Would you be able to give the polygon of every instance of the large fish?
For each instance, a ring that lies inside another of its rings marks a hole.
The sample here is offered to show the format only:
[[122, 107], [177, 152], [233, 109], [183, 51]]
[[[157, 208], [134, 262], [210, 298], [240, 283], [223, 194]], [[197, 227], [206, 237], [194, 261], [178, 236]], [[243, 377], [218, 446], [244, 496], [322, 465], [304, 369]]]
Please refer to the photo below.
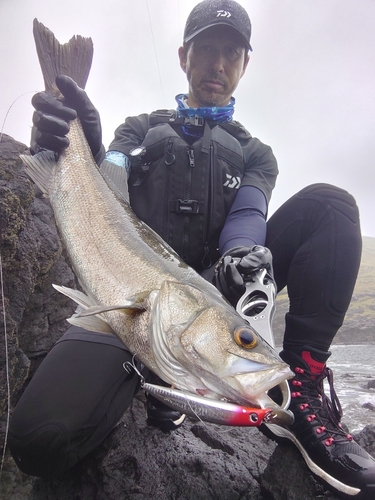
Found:
[[[135, 357], [173, 387], [195, 395], [263, 408], [272, 403], [266, 394], [269, 389], [286, 381], [293, 373], [277, 354], [222, 297], [218, 290], [185, 264], [173, 250], [154, 232], [137, 218], [127, 203], [110, 188], [94, 161], [78, 118], [70, 123], [69, 146], [56, 161], [53, 154], [46, 152], [33, 156], [21, 156], [28, 174], [50, 199], [58, 228], [81, 286], [85, 293], [64, 288], [57, 288], [77, 302], [83, 312], [70, 318], [70, 322], [93, 330], [116, 334]], [[34, 19], [34, 36], [47, 92], [58, 95], [54, 77], [60, 74], [70, 75], [82, 88], [86, 84], [93, 52], [91, 39], [73, 37], [66, 45], [60, 45], [50, 30]]]

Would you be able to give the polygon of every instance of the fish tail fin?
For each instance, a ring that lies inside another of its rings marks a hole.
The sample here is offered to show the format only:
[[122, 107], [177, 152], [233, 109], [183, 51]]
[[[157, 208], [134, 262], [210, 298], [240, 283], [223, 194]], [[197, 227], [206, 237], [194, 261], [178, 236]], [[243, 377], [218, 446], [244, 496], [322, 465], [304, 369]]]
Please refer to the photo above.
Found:
[[60, 44], [51, 31], [35, 18], [33, 24], [33, 31], [38, 57], [40, 63], [46, 90], [55, 93], [59, 93], [54, 80], [60, 75], [66, 75], [71, 77], [77, 83], [79, 87], [84, 88], [86, 84], [91, 66], [93, 57], [93, 43], [91, 38], [86, 38], [78, 35], [73, 37], [66, 44]]
[[52, 173], [52, 169], [55, 164], [55, 156], [53, 152], [47, 150], [39, 153], [33, 156], [23, 155], [19, 155], [26, 168], [26, 172], [28, 175], [41, 190], [43, 194], [47, 196], [49, 192], [49, 185]]

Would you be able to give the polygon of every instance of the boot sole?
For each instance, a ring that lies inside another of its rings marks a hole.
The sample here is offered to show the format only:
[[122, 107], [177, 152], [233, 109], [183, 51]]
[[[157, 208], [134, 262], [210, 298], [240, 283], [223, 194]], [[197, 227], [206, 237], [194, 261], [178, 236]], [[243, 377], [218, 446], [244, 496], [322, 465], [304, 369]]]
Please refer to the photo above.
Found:
[[[361, 494], [361, 489], [350, 486], [343, 483], [329, 474], [318, 466], [315, 462], [313, 462], [302, 445], [293, 433], [286, 428], [273, 424], [271, 425], [267, 424], [263, 424], [267, 429], [266, 436], [278, 441], [275, 437], [279, 438], [283, 441], [288, 440], [294, 444], [300, 452], [307, 466], [313, 474], [319, 477], [328, 484], [337, 490], [349, 496], [355, 496]], [[271, 438], [270, 434], [274, 435]]]

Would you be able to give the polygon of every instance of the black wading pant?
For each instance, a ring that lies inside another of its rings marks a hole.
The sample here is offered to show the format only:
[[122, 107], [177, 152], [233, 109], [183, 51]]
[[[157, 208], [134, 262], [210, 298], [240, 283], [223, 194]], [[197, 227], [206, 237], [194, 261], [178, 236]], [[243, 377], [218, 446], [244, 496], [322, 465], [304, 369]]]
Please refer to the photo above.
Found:
[[[18, 466], [25, 473], [38, 476], [58, 475], [67, 470], [100, 444], [117, 423], [139, 388], [139, 378], [135, 375], [129, 375], [123, 368], [124, 361], [131, 360], [131, 355], [120, 346], [91, 341], [83, 340], [81, 332], [80, 340], [66, 340], [56, 344], [43, 361], [21, 398], [12, 415], [9, 432], [9, 447]], [[273, 253], [275, 277], [279, 291], [287, 284], [290, 301], [290, 310], [286, 317], [284, 348], [306, 345], [327, 351], [343, 319], [351, 298], [360, 262], [361, 242], [358, 211], [354, 199], [344, 190], [325, 184], [318, 184], [307, 187], [286, 202], [269, 220], [266, 245]]]

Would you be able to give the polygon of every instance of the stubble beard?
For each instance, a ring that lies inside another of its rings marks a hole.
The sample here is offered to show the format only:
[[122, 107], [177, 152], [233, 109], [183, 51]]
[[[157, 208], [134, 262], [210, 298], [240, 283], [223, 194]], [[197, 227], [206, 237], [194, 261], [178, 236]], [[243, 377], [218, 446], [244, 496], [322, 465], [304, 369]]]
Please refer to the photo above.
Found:
[[211, 74], [210, 76], [202, 77], [198, 85], [191, 88], [193, 94], [196, 102], [199, 103], [199, 107], [219, 107], [227, 105], [229, 101], [229, 97], [227, 102], [222, 102], [227, 99], [221, 94], [210, 91], [203, 90], [201, 87], [204, 83], [205, 79], [213, 79], [222, 82], [223, 86], [223, 91], [227, 90], [226, 89], [226, 83], [223, 78], [216, 74]]
[[198, 89], [194, 89], [193, 92], [195, 100], [199, 103], [199, 107], [220, 107], [226, 105], [227, 103], [223, 104], [223, 96], [210, 92], [205, 91]]

